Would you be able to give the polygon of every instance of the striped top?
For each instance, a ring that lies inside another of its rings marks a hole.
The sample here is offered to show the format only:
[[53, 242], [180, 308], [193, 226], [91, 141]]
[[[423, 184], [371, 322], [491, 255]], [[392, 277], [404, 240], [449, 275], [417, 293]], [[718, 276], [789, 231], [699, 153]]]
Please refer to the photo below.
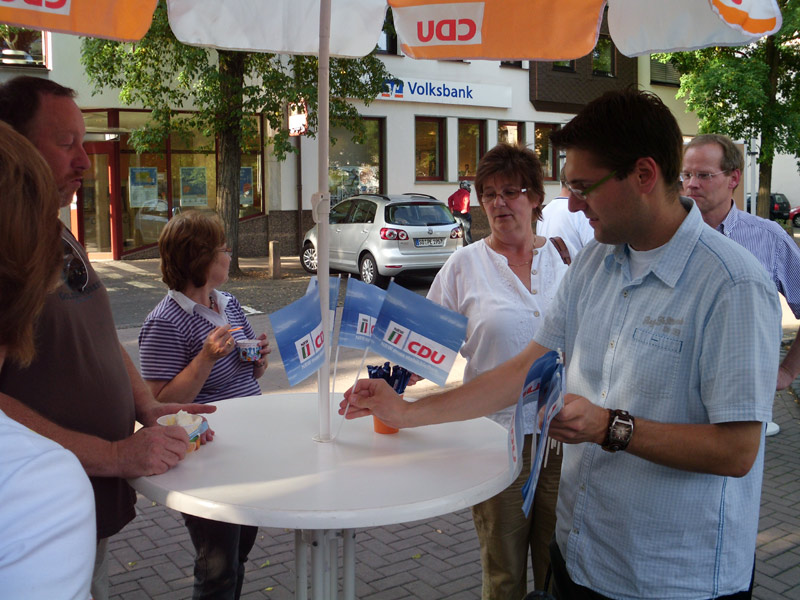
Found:
[[[239, 303], [230, 293], [214, 291], [222, 313], [205, 314], [213, 312], [203, 306], [194, 303], [182, 294], [171, 291], [146, 318], [139, 336], [140, 359], [142, 375], [145, 380], [158, 381], [169, 381], [177, 375], [199, 354], [208, 335], [213, 329], [227, 322], [233, 327], [243, 328], [231, 334], [237, 341], [256, 338], [255, 332], [247, 320]], [[237, 352], [233, 351], [216, 362], [194, 403], [204, 403], [236, 397], [261, 395], [260, 387], [253, 375], [254, 363], [240, 361]], [[211, 322], [215, 315], [217, 322]]]
[[775, 222], [761, 218], [740, 210], [734, 204], [725, 219], [716, 229], [724, 235], [749, 250], [767, 270], [779, 293], [784, 296], [795, 317], [800, 318], [800, 248], [782, 227]]

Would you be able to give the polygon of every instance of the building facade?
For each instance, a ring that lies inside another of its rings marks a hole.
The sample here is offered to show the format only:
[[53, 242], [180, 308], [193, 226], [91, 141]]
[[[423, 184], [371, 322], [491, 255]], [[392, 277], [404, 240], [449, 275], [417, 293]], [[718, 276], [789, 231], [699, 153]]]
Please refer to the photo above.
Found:
[[[347, 131], [331, 128], [329, 187], [333, 203], [357, 192], [424, 193], [445, 201], [462, 179], [473, 180], [478, 159], [499, 141], [522, 142], [537, 149], [545, 170], [546, 201], [558, 194], [561, 159], [549, 143], [549, 133], [563, 125], [590, 100], [609, 90], [634, 86], [655, 91], [670, 105], [686, 136], [696, 134], [696, 121], [675, 98], [675, 79], [656, 63], [652, 73], [649, 58], [630, 59], [621, 55], [603, 30], [594, 53], [578, 60], [557, 62], [417, 61], [397, 53], [395, 40], [383, 38], [381, 58], [396, 81], [368, 106], [356, 103], [368, 131], [365, 143], [355, 144]], [[42, 60], [7, 63], [0, 66], [0, 81], [22, 73], [43, 76], [75, 89], [87, 124], [87, 149], [93, 165], [65, 220], [94, 257], [125, 259], [157, 256], [156, 237], [171, 216], [187, 209], [214, 210], [217, 157], [214, 140], [197, 133], [189, 138], [172, 137], [156, 154], [136, 154], [128, 143], [130, 132], [148, 120], [149, 111], [123, 106], [113, 90], [94, 95], [80, 63], [80, 40], [72, 35], [45, 34]], [[261, 115], [252, 115], [253, 133], [243, 150], [240, 177], [240, 255], [266, 256], [269, 242], [276, 241], [282, 255], [298, 254], [304, 233], [313, 223], [310, 212], [312, 195], [318, 191], [317, 146], [319, 139], [296, 137], [298, 153], [279, 163], [271, 153]], [[475, 233], [488, 229], [473, 192]]]

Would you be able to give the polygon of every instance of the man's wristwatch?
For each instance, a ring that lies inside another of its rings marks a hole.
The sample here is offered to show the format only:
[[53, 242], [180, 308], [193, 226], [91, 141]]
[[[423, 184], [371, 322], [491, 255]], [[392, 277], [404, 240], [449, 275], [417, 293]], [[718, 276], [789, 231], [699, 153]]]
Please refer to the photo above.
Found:
[[635, 419], [626, 411], [617, 409], [609, 411], [609, 421], [608, 430], [604, 441], [601, 446], [603, 450], [610, 452], [615, 452], [622, 451], [626, 449], [633, 435]]

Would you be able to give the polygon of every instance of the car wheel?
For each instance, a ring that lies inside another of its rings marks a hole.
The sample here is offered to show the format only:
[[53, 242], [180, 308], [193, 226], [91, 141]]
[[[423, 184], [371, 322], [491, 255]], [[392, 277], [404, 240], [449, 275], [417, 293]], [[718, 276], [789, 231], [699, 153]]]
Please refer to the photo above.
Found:
[[315, 247], [310, 243], [305, 243], [301, 256], [301, 264], [305, 271], [312, 274], [316, 274], [318, 266], [317, 259], [317, 253]]
[[798, 215], [795, 215], [792, 222], [793, 222], [794, 227], [800, 228], [800, 213], [796, 214]]
[[379, 274], [377, 264], [373, 256], [367, 252], [361, 258], [359, 266], [359, 271], [361, 279], [364, 283], [375, 285], [381, 287], [385, 287], [389, 279]]

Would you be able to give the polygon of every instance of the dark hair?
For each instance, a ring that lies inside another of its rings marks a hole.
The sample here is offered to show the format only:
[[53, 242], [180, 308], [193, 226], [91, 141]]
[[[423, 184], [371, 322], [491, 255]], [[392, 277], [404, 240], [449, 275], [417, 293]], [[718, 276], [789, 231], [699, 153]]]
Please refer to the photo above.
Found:
[[189, 210], [173, 217], [166, 225], [159, 236], [159, 248], [161, 259], [162, 280], [171, 289], [183, 292], [190, 282], [194, 287], [201, 287], [206, 284], [209, 267], [215, 258], [217, 250], [225, 243], [225, 237], [223, 224], [218, 214], [195, 210]]
[[32, 76], [17, 76], [0, 85], [0, 119], [10, 125], [17, 131], [27, 137], [29, 133], [29, 126], [39, 110], [41, 96], [46, 94], [74, 99], [76, 96], [76, 92], [51, 80]]
[[617, 179], [624, 179], [632, 172], [638, 159], [646, 157], [652, 158], [660, 168], [667, 189], [677, 192], [680, 188], [679, 173], [681, 168], [683, 143], [681, 131], [675, 118], [659, 97], [652, 93], [629, 88], [624, 90], [608, 92], [586, 105], [584, 109], [561, 129], [550, 134], [552, 144], [561, 149], [578, 149], [591, 153], [598, 165], [615, 171]]
[[723, 155], [720, 168], [725, 171], [737, 170], [742, 171], [744, 168], [744, 161], [742, 153], [732, 140], [728, 136], [717, 134], [703, 134], [695, 137], [685, 146], [684, 153], [690, 148], [706, 145], [717, 144], [722, 148]]
[[533, 200], [536, 195], [539, 199], [539, 204], [533, 208], [533, 220], [538, 220], [541, 215], [544, 195], [542, 166], [536, 153], [528, 147], [521, 145], [513, 145], [506, 143], [500, 143], [485, 154], [479, 161], [474, 182], [477, 195], [480, 200], [486, 179], [493, 176], [500, 175], [510, 178], [519, 178], [521, 187], [526, 188], [529, 199]]

